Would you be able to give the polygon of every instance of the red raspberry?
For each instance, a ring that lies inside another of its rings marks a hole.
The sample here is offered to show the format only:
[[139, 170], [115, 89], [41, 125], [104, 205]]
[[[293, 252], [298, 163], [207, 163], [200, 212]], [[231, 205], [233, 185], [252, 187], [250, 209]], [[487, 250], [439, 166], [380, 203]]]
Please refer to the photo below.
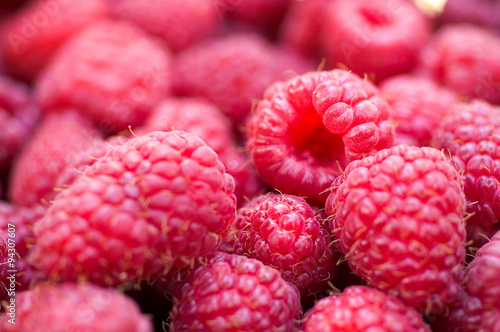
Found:
[[492, 237], [491, 241], [478, 250], [476, 256], [468, 267], [465, 286], [468, 296], [464, 299], [459, 307], [453, 310], [450, 316], [450, 321], [457, 329], [456, 331], [470, 332], [479, 331], [500, 331], [500, 231]]
[[247, 148], [256, 167], [263, 180], [284, 193], [304, 196], [312, 202], [324, 202], [327, 196], [324, 192], [350, 159], [357, 159], [392, 145], [393, 127], [389, 119], [389, 105], [378, 95], [378, 89], [369, 82], [341, 69], [325, 72], [311, 72], [283, 82], [277, 82], [267, 89], [249, 121], [248, 129], [249, 133]]
[[35, 93], [42, 110], [47, 113], [68, 107], [76, 109], [92, 117], [99, 125], [102, 130], [111, 133], [120, 131], [130, 125], [135, 126], [140, 124], [154, 105], [170, 93], [171, 55], [165, 48], [136, 27], [125, 22], [101, 21], [91, 25], [77, 34], [60, 49], [51, 62], [40, 75], [36, 84]]
[[398, 74], [410, 72], [417, 65], [418, 53], [428, 40], [431, 32], [430, 19], [417, 9], [412, 2], [404, 0], [367, 0], [361, 1], [337, 0], [331, 2], [325, 9], [320, 34], [320, 45], [324, 56], [332, 67], [340, 63], [359, 75], [363, 75], [366, 73], [377, 81]]
[[443, 12], [437, 17], [437, 21], [443, 24], [464, 22], [487, 26], [494, 28], [500, 29], [500, 17], [498, 14], [500, 11], [500, 1], [496, 0], [447, 0]]
[[500, 107], [495, 107], [481, 100], [474, 100], [471, 102], [458, 105], [452, 109], [448, 115], [443, 119], [434, 135], [434, 146], [439, 149], [444, 149], [445, 153], [450, 154], [452, 162], [463, 177], [465, 194], [467, 198], [468, 205], [467, 212], [471, 214], [467, 219], [467, 225], [489, 226], [497, 223], [500, 219], [500, 170], [500, 159], [497, 153], [497, 147], [500, 143], [499, 137], [500, 133]]
[[116, 285], [138, 280], [155, 278], [172, 268], [176, 269], [190, 266], [195, 258], [209, 254], [216, 249], [234, 219], [235, 213], [234, 180], [225, 171], [215, 152], [196, 136], [178, 131], [167, 132], [153, 132], [145, 136], [135, 138], [113, 149], [93, 165], [68, 188], [58, 195], [43, 218], [35, 226], [36, 243], [33, 254], [33, 261], [53, 280], [74, 280], [87, 279], [98, 284]]
[[105, 17], [107, 13], [107, 5], [105, 0], [75, 0], [71, 1], [49, 0], [38, 0], [32, 2], [26, 7], [19, 11], [7, 21], [0, 31], [0, 44], [4, 61], [7, 69], [15, 75], [27, 80], [33, 79], [38, 73], [50, 60], [63, 43], [69, 39], [74, 34], [91, 23]]
[[421, 69], [424, 74], [445, 85], [462, 95], [467, 97], [484, 99], [491, 103], [500, 104], [500, 67], [498, 59], [500, 52], [500, 37], [488, 29], [466, 24], [444, 26], [434, 34], [427, 46], [421, 53]]
[[95, 144], [96, 140], [100, 140], [100, 135], [88, 118], [75, 111], [68, 111], [47, 115], [40, 123], [15, 162], [12, 170], [8, 195], [13, 203], [23, 206], [28, 206], [42, 202], [50, 202], [57, 193], [54, 189], [58, 176], [68, 165], [72, 165], [75, 158], [79, 158], [80, 153]]
[[457, 299], [460, 294], [460, 284], [465, 257], [465, 231], [463, 215], [466, 207], [462, 181], [459, 174], [440, 151], [429, 147], [422, 148], [400, 145], [379, 152], [375, 155], [350, 163], [343, 174], [332, 185], [332, 191], [326, 203], [326, 213], [332, 217], [330, 224], [333, 233], [339, 238], [338, 247], [346, 256], [353, 271], [370, 285], [402, 299], [408, 304], [425, 312], [438, 312]]
[[181, 95], [202, 97], [212, 102], [236, 124], [242, 124], [251, 111], [254, 100], [260, 98], [265, 88], [275, 81], [283, 78], [286, 70], [302, 69], [290, 67], [287, 62], [282, 60], [282, 53], [274, 48], [258, 35], [250, 34], [235, 34], [200, 43], [180, 53], [176, 59], [174, 81], [176, 92]]
[[91, 284], [78, 284], [66, 283], [55, 285], [46, 283], [36, 286], [33, 290], [21, 292], [16, 299], [15, 325], [9, 322], [10, 317], [6, 315], [0, 318], [0, 330], [7, 332], [33, 331], [34, 332], [51, 330], [108, 332], [113, 331], [136, 332], [153, 332], [153, 327], [151, 321], [141, 313], [137, 304], [117, 290], [101, 288]]
[[232, 235], [226, 239], [232, 241], [230, 245], [233, 253], [256, 259], [279, 270], [283, 279], [295, 285], [303, 295], [308, 295], [318, 292], [333, 276], [335, 269], [336, 257], [329, 247], [331, 241], [329, 233], [325, 227], [314, 209], [308, 205], [304, 199], [291, 195], [282, 195], [269, 194], [256, 197], [239, 210], [231, 231]]
[[391, 116], [397, 125], [396, 130], [395, 145], [400, 144], [405, 144], [419, 146], [430, 146], [432, 138], [432, 134], [437, 127], [444, 116], [458, 99], [456, 95], [451, 91], [430, 80], [418, 77], [407, 75], [398, 75], [383, 81], [379, 87], [382, 95], [388, 102], [392, 108]]
[[11, 162], [27, 139], [33, 129], [38, 118], [39, 112], [38, 108], [36, 108], [31, 99], [28, 87], [5, 76], [0, 76], [0, 171], [5, 171], [11, 166]]
[[240, 205], [263, 190], [263, 186], [248, 158], [246, 154], [238, 150], [233, 135], [230, 121], [211, 103], [201, 99], [189, 98], [165, 99], [154, 108], [139, 131], [135, 131], [139, 134], [147, 133], [152, 131], [174, 129], [189, 132], [199, 137], [218, 154], [220, 161], [225, 165], [227, 173], [233, 176], [235, 180], [235, 194], [237, 199], [238, 205]]
[[220, 2], [220, 7], [225, 10], [228, 15], [240, 20], [246, 22], [263, 26], [269, 30], [276, 26], [278, 26], [292, 0], [255, 0], [251, 1], [233, 0], [215, 0]]
[[303, 320], [304, 332], [325, 331], [344, 331], [361, 332], [365, 331], [406, 332], [430, 332], [431, 330], [425, 323], [421, 315], [414, 309], [405, 305], [402, 301], [393, 296], [387, 295], [377, 290], [363, 286], [353, 286], [346, 288], [342, 294], [336, 294], [319, 300], [312, 309], [307, 312]]
[[171, 49], [177, 51], [213, 34], [217, 31], [221, 21], [214, 2], [219, 0], [150, 0], [145, 2], [141, 0], [109, 0], [111, 11], [111, 16], [118, 19], [127, 20], [136, 24], [152, 35], [161, 37]]
[[235, 331], [296, 331], [294, 319], [299, 318], [300, 304], [299, 294], [296, 288], [283, 280], [278, 271], [263, 264], [259, 261], [242, 256], [219, 253], [211, 258], [206, 265], [195, 270], [190, 276], [189, 282], [185, 283], [179, 291], [172, 310], [170, 331]]

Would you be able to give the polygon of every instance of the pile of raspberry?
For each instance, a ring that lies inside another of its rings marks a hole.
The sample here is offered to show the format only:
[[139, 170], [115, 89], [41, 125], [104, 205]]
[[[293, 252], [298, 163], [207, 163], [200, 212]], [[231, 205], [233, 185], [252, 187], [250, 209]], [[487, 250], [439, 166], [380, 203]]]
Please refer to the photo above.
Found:
[[0, 331], [195, 332], [331, 332], [443, 332], [500, 332], [500, 16], [498, 0], [450, 0], [438, 6], [436, 1], [384, 0], [86, 0], [5, 0], [0, 2]]

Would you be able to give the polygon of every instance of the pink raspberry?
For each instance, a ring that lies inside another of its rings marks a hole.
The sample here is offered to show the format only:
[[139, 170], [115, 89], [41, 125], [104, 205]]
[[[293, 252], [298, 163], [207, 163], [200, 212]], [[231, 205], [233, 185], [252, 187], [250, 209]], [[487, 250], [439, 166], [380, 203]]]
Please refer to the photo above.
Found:
[[427, 147], [420, 148], [403, 145], [399, 145], [392, 148], [383, 150], [372, 156], [350, 163], [343, 174], [335, 180], [326, 204], [326, 213], [331, 216], [330, 227], [339, 240], [337, 244], [342, 253], [346, 255], [353, 271], [364, 279], [368, 284], [404, 300], [407, 304], [426, 312], [438, 312], [455, 301], [460, 294], [460, 285], [465, 257], [465, 231], [463, 215], [466, 207], [462, 181], [460, 175], [439, 150]]
[[439, 149], [443, 149], [445, 153], [450, 155], [451, 160], [464, 179], [464, 188], [468, 203], [467, 211], [470, 215], [467, 219], [467, 224], [487, 227], [497, 223], [500, 219], [500, 170], [500, 159], [497, 153], [497, 147], [500, 143], [499, 139], [500, 131], [500, 107], [496, 107], [480, 100], [474, 100], [469, 103], [460, 104], [453, 108], [450, 112], [441, 122], [434, 135], [434, 146]]
[[406, 75], [399, 75], [390, 78], [383, 81], [379, 87], [382, 95], [388, 102], [392, 109], [391, 115], [397, 126], [396, 128], [395, 145], [400, 144], [405, 144], [419, 146], [430, 146], [432, 139], [432, 135], [445, 115], [458, 99], [456, 95], [451, 91], [430, 80], [414, 76]]
[[221, 22], [220, 15], [217, 11], [216, 2], [221, 0], [185, 0], [181, 1], [173, 0], [151, 0], [147, 1], [137, 0], [109, 0], [111, 11], [111, 16], [117, 19], [127, 20], [136, 24], [150, 34], [162, 38], [171, 49], [177, 51], [193, 44], [215, 33]]
[[457, 24], [455, 25], [446, 25], [435, 33], [421, 54], [421, 70], [423, 74], [428, 76], [466, 97], [484, 99], [491, 103], [500, 104], [500, 65], [497, 57], [500, 52], [500, 37], [489, 29], [467, 24]]
[[45, 283], [37, 286], [32, 290], [21, 292], [16, 299], [16, 315], [15, 324], [9, 323], [9, 315], [3, 315], [0, 319], [0, 330], [5, 332], [44, 331], [52, 327], [56, 330], [60, 328], [68, 331], [84, 331], [107, 332], [113, 331], [136, 332], [153, 332], [153, 327], [151, 321], [141, 313], [138, 305], [117, 290], [101, 288], [91, 284], [80, 284], [66, 283], [55, 285]]
[[169, 51], [138, 28], [126, 22], [103, 20], [90, 25], [85, 29], [76, 34], [60, 49], [51, 62], [38, 77], [35, 88], [35, 92], [38, 103], [45, 113], [53, 112], [66, 108], [74, 108], [91, 117], [106, 133], [116, 133], [130, 126], [140, 125], [152, 107], [170, 93], [171, 56]]
[[278, 271], [254, 259], [250, 259], [243, 256], [218, 253], [208, 260], [205, 266], [201, 266], [190, 275], [189, 280], [180, 287], [171, 315], [170, 331], [226, 331], [230, 332], [245, 331], [296, 331], [295, 320], [299, 318], [300, 306], [300, 298], [297, 289], [282, 279]]
[[284, 55], [256, 34], [242, 33], [222, 37], [203, 42], [185, 50], [179, 54], [175, 61], [175, 76], [174, 84], [177, 94], [202, 97], [214, 103], [223, 113], [229, 117], [234, 124], [243, 124], [252, 109], [252, 103], [259, 98], [267, 87], [276, 80], [283, 79], [286, 71], [297, 69], [301, 70], [303, 66], [299, 68], [290, 67], [288, 61], [282, 61]]
[[361, 1], [341, 0], [335, 0], [326, 6], [320, 33], [320, 45], [322, 53], [331, 67], [340, 63], [359, 75], [369, 74], [368, 76], [379, 82], [385, 78], [398, 74], [407, 73], [411, 71], [416, 67], [419, 53], [429, 39], [431, 32], [430, 19], [417, 9], [412, 2], [404, 0], [365, 0]]
[[69, 110], [62, 112], [49, 114], [40, 122], [24, 148], [15, 162], [10, 177], [9, 195], [11, 202], [21, 206], [28, 206], [42, 202], [49, 203], [57, 193], [54, 189], [59, 175], [68, 165], [72, 165], [74, 158], [79, 158], [79, 154], [90, 146], [94, 145], [96, 141], [101, 139], [99, 133], [88, 118], [76, 111]]
[[12, 16], [4, 25], [0, 31], [0, 44], [4, 61], [8, 70], [13, 74], [27, 80], [32, 80], [51, 59], [63, 43], [71, 38], [77, 32], [93, 22], [103, 18], [107, 15], [107, 7], [106, 0], [75, 0], [71, 1], [49, 0], [35, 0]]
[[86, 279], [98, 284], [116, 285], [146, 279], [153, 279], [170, 270], [188, 267], [199, 257], [213, 252], [218, 246], [234, 219], [235, 213], [234, 180], [225, 171], [215, 152], [196, 136], [181, 131], [153, 132], [145, 136], [137, 137], [113, 149], [91, 166], [73, 184], [58, 195], [43, 218], [37, 222], [34, 229], [37, 240], [33, 253], [33, 262], [53, 280], [77, 280]]
[[264, 181], [286, 194], [291, 194], [305, 197], [313, 202], [325, 202], [327, 195], [325, 191], [351, 159], [357, 159], [392, 145], [393, 126], [389, 118], [390, 109], [385, 100], [378, 96], [378, 89], [369, 82], [351, 73], [338, 69], [325, 72], [312, 72], [281, 82], [277, 82], [267, 89], [249, 121], [247, 149], [258, 172]]
[[220, 161], [225, 165], [227, 173], [233, 176], [235, 183], [235, 194], [239, 205], [250, 199], [264, 189], [247, 155], [238, 149], [234, 138], [230, 121], [211, 103], [200, 98], [171, 98], [163, 101], [153, 109], [142, 127], [135, 131], [138, 135], [159, 130], [182, 130], [193, 134], [199, 137], [218, 154]]
[[233, 234], [226, 239], [231, 241], [230, 248], [233, 253], [256, 259], [279, 270], [283, 279], [295, 285], [303, 295], [308, 295], [319, 292], [331, 279], [335, 271], [336, 256], [329, 246], [331, 242], [330, 236], [317, 211], [307, 204], [303, 198], [291, 195], [282, 195], [269, 194], [256, 197], [241, 208], [238, 212], [230, 233]]
[[39, 111], [31, 99], [29, 88], [21, 83], [15, 81], [6, 76], [0, 76], [0, 171], [8, 170], [11, 165], [13, 159], [26, 141], [34, 127], [39, 115]]
[[398, 332], [402, 331], [411, 332], [431, 332], [431, 330], [424, 321], [422, 316], [413, 308], [407, 306], [400, 300], [393, 296], [387, 295], [375, 289], [369, 288], [365, 286], [353, 286], [346, 288], [342, 294], [336, 294], [319, 300], [312, 309], [307, 312], [303, 320], [304, 332], [324, 331], [369, 332], [373, 331]]
[[460, 305], [451, 312], [450, 317], [451, 323], [457, 328], [456, 331], [470, 332], [479, 331], [500, 331], [500, 304], [499, 300], [500, 296], [500, 231], [490, 241], [478, 250], [476, 256], [467, 268], [466, 284], [465, 285], [468, 296], [462, 301]]

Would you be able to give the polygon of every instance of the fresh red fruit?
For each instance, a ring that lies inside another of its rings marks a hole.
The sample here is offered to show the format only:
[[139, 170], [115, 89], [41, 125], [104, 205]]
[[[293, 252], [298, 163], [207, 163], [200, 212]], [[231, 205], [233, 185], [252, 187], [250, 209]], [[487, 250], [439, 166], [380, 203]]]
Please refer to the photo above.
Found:
[[289, 5], [293, 1], [289, 0], [255, 0], [251, 1], [233, 0], [214, 0], [219, 3], [219, 8], [225, 11], [227, 15], [228, 15], [242, 21], [253, 24], [261, 25], [265, 27], [269, 30], [278, 25], [283, 17]]
[[393, 296], [387, 295], [375, 289], [369, 288], [365, 286], [352, 286], [345, 289], [342, 294], [335, 294], [320, 300], [315, 304], [313, 308], [306, 313], [303, 320], [304, 332], [324, 331], [367, 332], [375, 331], [396, 332], [430, 332], [431, 330], [424, 321], [422, 316], [413, 308], [407, 306], [400, 300]]
[[426, 75], [464, 96], [472, 98], [479, 98], [495, 104], [500, 104], [500, 63], [497, 58], [500, 51], [500, 37], [492, 31], [481, 27], [468, 24], [445, 25], [434, 34], [426, 47], [421, 53], [421, 73]]
[[343, 174], [334, 181], [326, 205], [326, 212], [331, 217], [330, 228], [338, 238], [337, 246], [348, 259], [350, 267], [370, 285], [400, 298], [409, 305], [429, 313], [442, 311], [459, 298], [465, 258], [465, 236], [464, 215], [466, 204], [460, 175], [441, 152], [433, 148], [400, 145], [383, 150], [372, 156], [350, 163]]
[[78, 112], [71, 110], [67, 110], [63, 112], [49, 114], [40, 121], [31, 137], [15, 162], [10, 177], [10, 182], [8, 195], [14, 204], [22, 206], [29, 206], [39, 203], [49, 203], [57, 193], [55, 189], [57, 179], [61, 172], [69, 165], [73, 165], [75, 159], [79, 159], [81, 152], [87, 149], [101, 139], [99, 133], [88, 118]]
[[415, 5], [409, 1], [403, 0], [364, 0], [360, 1], [336, 0], [325, 6], [320, 32], [320, 46], [322, 54], [332, 68], [339, 63], [361, 76], [366, 74], [377, 82], [394, 75], [410, 72], [416, 67], [419, 53], [429, 39], [431, 31], [430, 19], [417, 9]]
[[9, 315], [3, 315], [0, 319], [0, 330], [7, 332], [13, 332], [30, 331], [34, 332], [66, 330], [71, 331], [84, 331], [107, 332], [113, 331], [136, 332], [153, 332], [151, 320], [141, 313], [137, 304], [117, 290], [101, 288], [91, 284], [81, 284], [65, 283], [56, 285], [45, 283], [37, 286], [32, 290], [19, 293], [16, 299], [15, 316], [15, 324], [11, 323]]
[[500, 108], [479, 100], [475, 100], [469, 103], [462, 103], [453, 108], [450, 112], [441, 122], [434, 135], [434, 146], [439, 149], [443, 149], [450, 156], [453, 163], [464, 179], [464, 189], [468, 204], [466, 211], [470, 214], [467, 219], [467, 224], [487, 227], [497, 223], [500, 219], [500, 159], [497, 153], [497, 147], [500, 143]]
[[150, 34], [162, 38], [172, 50], [178, 51], [199, 41], [213, 34], [217, 31], [221, 22], [220, 15], [222, 14], [217, 11], [216, 2], [222, 0], [186, 0], [182, 1], [172, 0], [151, 0], [147, 1], [137, 0], [109, 0], [111, 11], [111, 16], [117, 19], [127, 20], [137, 25]]
[[63, 43], [71, 38], [77, 32], [93, 22], [106, 17], [107, 13], [107, 7], [106, 0], [75, 0], [71, 1], [49, 0], [35, 0], [12, 16], [0, 30], [0, 44], [6, 69], [14, 75], [26, 80], [32, 80], [51, 59]]
[[226, 240], [230, 242], [227, 251], [259, 260], [265, 264], [278, 269], [283, 279], [295, 285], [303, 295], [308, 295], [319, 292], [333, 278], [337, 256], [330, 247], [331, 241], [329, 233], [325, 227], [318, 211], [308, 205], [304, 199], [293, 195], [286, 195], [266, 194], [254, 198], [239, 210], [229, 236]]
[[[275, 81], [284, 78], [287, 70], [302, 70], [303, 65], [299, 68], [291, 67], [282, 52], [274, 48], [261, 37], [255, 34], [244, 33], [240, 34], [234, 34], [206, 41], [198, 44], [181, 52], [175, 60], [174, 86], [177, 94], [181, 95], [202, 97], [214, 103], [236, 125], [243, 124], [251, 111], [253, 102], [261, 97], [265, 88]], [[296, 61], [291, 65], [296, 66]]]
[[6, 76], [1, 75], [0, 78], [0, 171], [8, 170], [11, 165], [13, 159], [22, 147], [34, 128], [40, 112], [31, 99], [29, 88], [21, 83], [15, 81]]
[[488, 26], [493, 28], [500, 29], [500, 17], [498, 14], [500, 11], [500, 1], [496, 0], [447, 0], [444, 9], [441, 14], [437, 17], [437, 21], [442, 24], [459, 23], [471, 23], [478, 25]]
[[183, 331], [285, 331], [296, 331], [296, 323], [299, 318], [300, 306], [300, 298], [297, 289], [282, 279], [278, 271], [254, 259], [250, 259], [243, 256], [218, 253], [208, 260], [205, 266], [201, 266], [190, 275], [189, 280], [180, 287], [171, 315], [170, 331], [176, 332]]
[[314, 203], [325, 202], [327, 195], [326, 190], [350, 160], [361, 158], [391, 145], [394, 133], [392, 123], [389, 118], [390, 109], [385, 100], [378, 96], [378, 89], [369, 82], [347, 71], [339, 69], [333, 71], [319, 72], [312, 72], [284, 81], [277, 82], [267, 89], [249, 121], [247, 149], [258, 172], [264, 181], [281, 192], [305, 197]]
[[216, 250], [234, 219], [235, 213], [234, 180], [225, 171], [215, 152], [196, 136], [180, 131], [153, 132], [145, 136], [137, 137], [111, 150], [102, 158], [91, 166], [73, 184], [58, 195], [43, 218], [37, 222], [34, 229], [37, 240], [33, 253], [33, 260], [48, 277], [57, 281], [87, 279], [97, 284], [117, 285], [144, 279], [153, 279], [171, 270], [189, 267], [195, 260]]
[[85, 29], [76, 34], [60, 49], [51, 62], [38, 77], [35, 88], [35, 92], [38, 103], [45, 113], [53, 113], [65, 108], [74, 108], [92, 118], [99, 126], [101, 130], [107, 133], [115, 133], [125, 129], [130, 125], [135, 126], [140, 125], [152, 107], [170, 93], [171, 56], [169, 51], [157, 41], [132, 24], [120, 21], [103, 20], [90, 25]]
[[431, 146], [432, 135], [445, 115], [458, 99], [455, 93], [430, 80], [419, 77], [407, 75], [397, 75], [383, 81], [379, 87], [382, 95], [388, 102], [392, 109], [391, 115], [396, 125], [395, 145], [400, 144], [405, 144], [419, 146]]
[[163, 101], [153, 109], [141, 128], [134, 131], [139, 135], [153, 131], [182, 130], [193, 134], [199, 137], [218, 154], [220, 160], [226, 168], [227, 173], [233, 176], [235, 183], [235, 194], [239, 206], [264, 190], [263, 185], [256, 173], [247, 155], [237, 147], [233, 134], [231, 122], [222, 114], [220, 110], [211, 103], [200, 98], [171, 98]]

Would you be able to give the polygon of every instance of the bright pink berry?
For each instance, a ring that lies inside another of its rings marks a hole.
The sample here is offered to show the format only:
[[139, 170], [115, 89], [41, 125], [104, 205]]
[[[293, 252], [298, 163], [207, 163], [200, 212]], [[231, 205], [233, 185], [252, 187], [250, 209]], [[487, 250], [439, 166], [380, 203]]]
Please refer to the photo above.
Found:
[[110, 150], [105, 156], [91, 166], [73, 184], [58, 195], [43, 218], [37, 222], [34, 229], [37, 240], [33, 253], [33, 261], [53, 280], [76, 280], [87, 279], [98, 284], [116, 285], [143, 279], [153, 279], [170, 270], [189, 267], [196, 258], [212, 253], [220, 244], [235, 216], [234, 180], [225, 171], [215, 152], [196, 136], [180, 131], [154, 132], [131, 140]]
[[479, 99], [474, 101], [457, 105], [450, 112], [441, 122], [434, 135], [434, 146], [450, 156], [453, 163], [464, 179], [464, 188], [468, 203], [467, 212], [471, 214], [467, 219], [467, 225], [489, 226], [497, 223], [500, 219], [500, 159], [498, 155], [498, 146], [500, 142], [500, 107], [495, 107]]
[[49, 114], [40, 121], [31, 137], [15, 162], [10, 176], [9, 197], [14, 204], [22, 206], [28, 206], [39, 203], [49, 203], [57, 193], [55, 189], [57, 179], [62, 171], [69, 165], [73, 165], [75, 160], [80, 158], [80, 154], [101, 139], [99, 133], [87, 117], [73, 110], [69, 110], [62, 112]]
[[375, 289], [369, 288], [365, 286], [352, 286], [345, 289], [342, 294], [336, 294], [322, 299], [317, 302], [312, 309], [307, 312], [303, 320], [303, 327], [305, 332], [326, 331], [365, 332], [379, 331], [392, 332], [430, 332], [431, 330], [424, 321], [422, 316], [413, 308], [407, 306], [399, 299], [393, 296], [387, 295]]
[[291, 332], [296, 330], [296, 320], [300, 319], [300, 298], [297, 289], [282, 279], [278, 271], [254, 259], [247, 258], [243, 256], [219, 253], [210, 258], [207, 263], [194, 271], [190, 276], [188, 281], [182, 285], [175, 300], [171, 315], [170, 331], [176, 332], [185, 331], [278, 331]]
[[361, 158], [391, 145], [394, 133], [392, 124], [389, 118], [390, 109], [385, 100], [378, 96], [378, 89], [369, 82], [347, 71], [339, 69], [331, 71], [308, 73], [283, 82], [277, 82], [267, 89], [249, 121], [247, 148], [259, 174], [265, 182], [284, 193], [298, 195], [317, 202], [324, 202], [327, 196], [324, 192], [347, 164], [350, 160]]
[[60, 49], [51, 62], [38, 77], [35, 88], [35, 92], [39, 105], [45, 113], [55, 112], [65, 108], [73, 108], [89, 116], [99, 125], [100, 129], [108, 133], [114, 133], [126, 129], [129, 125], [133, 126], [140, 125], [153, 106], [170, 93], [171, 56], [169, 51], [160, 43], [135, 26], [123, 21], [102, 20], [93, 24], [76, 34]]
[[408, 304], [425, 312], [439, 312], [459, 297], [465, 257], [465, 229], [463, 216], [466, 206], [461, 177], [440, 151], [433, 148], [399, 145], [392, 148], [383, 150], [372, 156], [350, 163], [343, 174], [332, 184], [331, 193], [326, 203], [326, 212], [331, 217], [330, 228], [339, 240], [337, 244], [342, 253], [346, 255], [353, 271], [364, 279], [368, 284], [404, 300]]
[[295, 285], [301, 293], [308, 295], [317, 292], [330, 281], [334, 274], [337, 257], [330, 247], [331, 241], [329, 233], [316, 211], [302, 198], [291, 195], [266, 194], [256, 197], [241, 208], [238, 212], [229, 237], [231, 249], [233, 253], [256, 259], [279, 270], [283, 279]]
[[235, 183], [235, 194], [239, 206], [263, 190], [263, 185], [257, 175], [247, 155], [238, 148], [233, 133], [231, 123], [214, 104], [200, 98], [171, 98], [163, 101], [153, 109], [141, 128], [134, 131], [140, 134], [160, 130], [182, 130], [193, 134], [199, 137], [218, 154], [220, 160], [226, 168], [227, 173], [233, 176]]
[[137, 304], [117, 290], [101, 288], [91, 284], [81, 284], [65, 283], [56, 285], [45, 283], [37, 286], [33, 289], [19, 293], [16, 299], [15, 325], [9, 322], [9, 315], [3, 315], [0, 319], [0, 330], [7, 332], [15, 332], [30, 331], [37, 332], [46, 331], [53, 327], [54, 331], [60, 328], [69, 331], [84, 331], [107, 332], [113, 331], [134, 332], [153, 332], [151, 320], [141, 313]]
[[500, 68], [498, 58], [500, 51], [500, 37], [492, 31], [485, 28], [468, 24], [445, 25], [435, 33], [421, 54], [421, 71], [425, 74], [460, 94], [467, 97], [483, 99], [491, 103], [500, 104]]
[[430, 80], [414, 76], [406, 75], [399, 75], [384, 80], [379, 87], [382, 95], [388, 102], [392, 109], [391, 115], [396, 125], [395, 145], [400, 144], [405, 144], [419, 146], [430, 146], [433, 133], [444, 116], [459, 98], [451, 91]]
[[221, 22], [221, 13], [218, 13], [216, 3], [222, 0], [185, 0], [181, 1], [173, 0], [149, 0], [146, 2], [139, 0], [109, 0], [110, 6], [111, 16], [117, 19], [127, 20], [137, 25], [150, 34], [162, 38], [172, 50], [177, 51], [193, 44], [215, 33]]
[[106, 17], [107, 13], [107, 7], [106, 0], [74, 0], [70, 1], [50, 0], [35, 0], [19, 11], [5, 23], [0, 32], [0, 45], [2, 49], [2, 55], [8, 71], [15, 75], [27, 80], [33, 79], [52, 58], [62, 44], [72, 37], [77, 32], [93, 22]]
[[360, 1], [336, 0], [330, 2], [324, 9], [323, 20], [320, 31], [320, 41], [321, 53], [325, 56], [331, 67], [341, 64], [359, 75], [367, 74], [375, 80], [379, 82], [385, 78], [398, 74], [408, 73], [416, 67], [419, 53], [429, 39], [431, 31], [430, 19], [417, 9], [413, 3], [403, 0], [364, 0]]

